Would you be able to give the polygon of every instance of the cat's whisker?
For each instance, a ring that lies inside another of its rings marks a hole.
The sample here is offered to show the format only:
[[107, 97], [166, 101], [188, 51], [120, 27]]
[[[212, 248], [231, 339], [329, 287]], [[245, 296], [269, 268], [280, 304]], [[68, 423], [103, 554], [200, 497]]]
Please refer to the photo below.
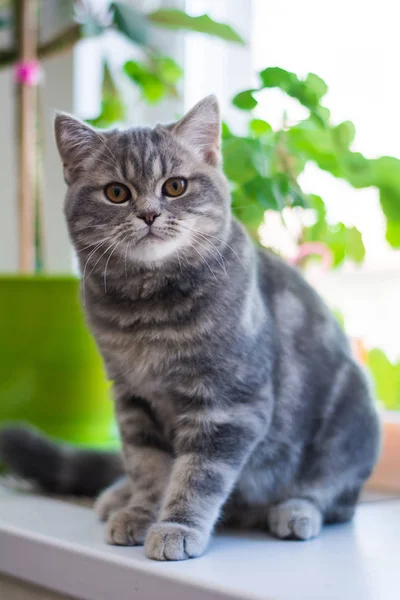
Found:
[[85, 264], [82, 276], [83, 290], [83, 303], [85, 307], [86, 301], [86, 292], [85, 288], [86, 276], [86, 270], [88, 266], [89, 262], [91, 258], [98, 249], [100, 249], [102, 245], [111, 239], [112, 236], [110, 236], [104, 240], [97, 245], [90, 253], [85, 263]]
[[[198, 233], [209, 238], [215, 239], [228, 248], [229, 248], [238, 260], [243, 268], [245, 269], [245, 266], [240, 258], [232, 247], [225, 241], [217, 237], [207, 233], [201, 232], [192, 228], [188, 228], [186, 227], [187, 230], [196, 233]], [[186, 228], [181, 224], [180, 226], [183, 228]]]
[[[198, 238], [195, 238], [195, 242], [205, 249], [207, 251], [211, 253], [211, 254], [221, 267], [226, 275], [229, 279], [229, 276], [227, 272], [224, 264], [210, 249], [210, 248], [201, 243]], [[221, 254], [215, 246], [210, 242], [209, 242], [212, 247], [220, 254], [221, 258], [223, 258]], [[199, 238], [203, 241], [207, 241], [208, 243], [208, 240], [204, 240], [203, 238]], [[197, 235], [199, 234], [194, 234]]]
[[178, 249], [176, 252], [177, 255], [180, 268], [181, 275], [183, 273], [182, 269], [182, 265]]
[[101, 255], [95, 263], [92, 268], [90, 272], [88, 273], [87, 278], [92, 274], [97, 265], [105, 254], [114, 246], [115, 242], [114, 240], [106, 249]]
[[106, 229], [107, 231], [107, 225], [89, 225], [91, 226], [86, 226], [76, 229], [73, 230], [73, 233], [76, 234], [89, 229], [97, 229], [101, 230]]
[[212, 269], [210, 265], [204, 256], [194, 245], [190, 244], [190, 246], [201, 258], [207, 266], [210, 271], [215, 279], [217, 282], [218, 280], [216, 276], [215, 273]]
[[105, 265], [104, 276], [104, 290], [106, 294], [107, 292], [107, 268], [112, 255], [116, 249], [128, 236], [127, 234], [125, 237], [120, 240], [116, 242], [116, 244], [112, 250], [107, 260]]
[[[78, 254], [96, 245], [101, 241], [103, 240], [98, 240], [88, 245], [83, 248], [79, 249], [81, 250], [76, 250], [75, 253]], [[111, 239], [111, 237], [107, 238], [105, 239]]]
[[[192, 233], [196, 233], [204, 237], [205, 238], [211, 238], [218, 241], [219, 242], [231, 250], [231, 251], [236, 257], [244, 269], [245, 267], [241, 259], [237, 254], [233, 248], [226, 242], [215, 236], [210, 234], [211, 233], [205, 233], [196, 229], [194, 229], [190, 227], [186, 227], [180, 223], [180, 227], [182, 227], [182, 229], [186, 229], [187, 231], [191, 231]], [[215, 249], [217, 250], [216, 246], [214, 245]]]
[[223, 262], [225, 261], [226, 263], [226, 258], [224, 257], [220, 251], [213, 242], [205, 237], [204, 234], [199, 233], [195, 233], [195, 235], [200, 236], [202, 240], [202, 241], [206, 242], [218, 253], [220, 257]]
[[127, 260], [128, 252], [130, 249], [131, 244], [133, 240], [133, 235], [127, 244], [125, 252], [125, 275], [126, 279], [128, 277], [127, 264]]

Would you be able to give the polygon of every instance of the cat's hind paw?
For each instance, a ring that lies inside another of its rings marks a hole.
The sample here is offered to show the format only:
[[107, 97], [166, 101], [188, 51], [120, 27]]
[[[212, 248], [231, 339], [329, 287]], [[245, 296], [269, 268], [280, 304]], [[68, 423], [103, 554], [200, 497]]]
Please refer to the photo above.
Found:
[[94, 509], [96, 513], [101, 521], [107, 521], [112, 513], [128, 505], [131, 495], [131, 491], [128, 480], [124, 478], [115, 484], [104, 490], [99, 496], [95, 502]]
[[310, 501], [303, 499], [292, 499], [270, 507], [268, 514], [268, 522], [271, 533], [277, 537], [283, 539], [290, 539], [307, 540], [318, 535], [320, 532], [322, 524], [322, 515], [319, 509]]
[[173, 561], [184, 560], [201, 555], [204, 551], [208, 541], [208, 537], [201, 532], [187, 526], [176, 523], [162, 522], [153, 525], [150, 529], [146, 538], [145, 545], [145, 552], [148, 558], [161, 561]]
[[113, 545], [130, 546], [143, 545], [147, 532], [151, 524], [151, 519], [147, 510], [139, 508], [133, 508], [129, 507], [117, 511], [112, 514], [106, 526], [106, 539], [107, 543]]

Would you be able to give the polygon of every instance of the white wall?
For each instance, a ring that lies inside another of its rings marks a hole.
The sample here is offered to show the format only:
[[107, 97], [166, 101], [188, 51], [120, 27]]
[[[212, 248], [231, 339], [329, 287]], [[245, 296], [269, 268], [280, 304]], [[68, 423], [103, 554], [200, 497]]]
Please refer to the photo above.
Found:
[[52, 273], [63, 273], [71, 271], [73, 255], [71, 245], [69, 241], [63, 213], [63, 204], [66, 188], [63, 178], [62, 166], [55, 143], [53, 123], [55, 110], [59, 110], [74, 113], [73, 100], [73, 70], [74, 62], [72, 53], [45, 61], [46, 84], [43, 91], [44, 133], [45, 155], [44, 184], [44, 204], [45, 258], [47, 270]]
[[[61, 167], [55, 145], [53, 133], [53, 115], [55, 109], [72, 112], [72, 54], [46, 61], [44, 68], [46, 83], [43, 93], [43, 104], [41, 108], [44, 125], [45, 156], [44, 171], [45, 184], [44, 189], [46, 245], [45, 252], [49, 270], [53, 272], [62, 272], [70, 270], [72, 256], [62, 215], [62, 206], [65, 189]], [[15, 98], [11, 68], [0, 73], [0, 109], [2, 117], [0, 123], [0, 272], [14, 272], [18, 265], [18, 231], [17, 214], [16, 157]]]
[[0, 272], [14, 271], [17, 267], [17, 216], [15, 166], [16, 156], [14, 118], [14, 99], [12, 75], [11, 69], [0, 72], [0, 146], [0, 268]]
[[251, 39], [253, 12], [253, 0], [186, 0], [186, 11], [194, 15], [200, 15], [205, 13], [217, 21], [230, 24], [243, 38], [247, 42], [244, 46], [193, 33], [187, 35], [185, 39], [185, 86], [184, 90], [185, 104], [185, 109], [188, 109], [205, 95], [212, 93], [216, 94], [220, 102], [223, 118], [240, 133], [248, 117], [231, 106], [231, 100], [236, 93], [252, 86], [253, 79]]

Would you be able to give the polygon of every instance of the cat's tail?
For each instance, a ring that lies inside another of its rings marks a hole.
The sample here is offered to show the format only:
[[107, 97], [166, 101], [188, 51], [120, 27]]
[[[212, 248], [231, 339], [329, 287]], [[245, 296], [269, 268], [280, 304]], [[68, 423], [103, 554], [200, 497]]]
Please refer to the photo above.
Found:
[[8, 427], [0, 430], [0, 463], [4, 463], [11, 472], [38, 485], [41, 489], [47, 492], [80, 496], [94, 497], [102, 490], [115, 481], [123, 472], [122, 460], [120, 454], [112, 452], [81, 449], [53, 442], [30, 428], [18, 427]]

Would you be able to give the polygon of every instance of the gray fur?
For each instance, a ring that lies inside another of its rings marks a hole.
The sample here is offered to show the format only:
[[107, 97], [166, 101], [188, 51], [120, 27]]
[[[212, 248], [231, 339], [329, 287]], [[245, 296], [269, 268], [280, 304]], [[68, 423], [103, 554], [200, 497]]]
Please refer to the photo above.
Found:
[[0, 458], [15, 474], [36, 483], [46, 492], [90, 497], [97, 494], [101, 489], [123, 474], [123, 466], [120, 455], [110, 452], [100, 452], [92, 450], [84, 450], [58, 444], [47, 439], [34, 430], [20, 427], [8, 427], [0, 431]]
[[[220, 167], [218, 106], [213, 96], [201, 101], [179, 124], [99, 133], [64, 114], [56, 118], [56, 133], [68, 188], [65, 211], [69, 229], [82, 269], [82, 289], [87, 318], [114, 386], [116, 413], [121, 433], [126, 480], [104, 493], [96, 505], [101, 518], [108, 518], [107, 541], [118, 544], [145, 544], [146, 555], [157, 560], [178, 560], [202, 554], [217, 521], [245, 526], [267, 528], [277, 537], [305, 539], [317, 535], [323, 522], [344, 521], [352, 516], [358, 495], [377, 458], [379, 443], [378, 421], [364, 374], [352, 357], [347, 339], [319, 296], [295, 270], [265, 250], [254, 247], [243, 227], [231, 216], [228, 186]], [[111, 182], [120, 182], [129, 187], [133, 198], [123, 206], [108, 203], [102, 189]], [[163, 182], [174, 175], [188, 179], [188, 189], [182, 197], [171, 200], [160, 193]], [[151, 228], [162, 239], [144, 238], [150, 228], [138, 216], [146, 211], [159, 215]]]

